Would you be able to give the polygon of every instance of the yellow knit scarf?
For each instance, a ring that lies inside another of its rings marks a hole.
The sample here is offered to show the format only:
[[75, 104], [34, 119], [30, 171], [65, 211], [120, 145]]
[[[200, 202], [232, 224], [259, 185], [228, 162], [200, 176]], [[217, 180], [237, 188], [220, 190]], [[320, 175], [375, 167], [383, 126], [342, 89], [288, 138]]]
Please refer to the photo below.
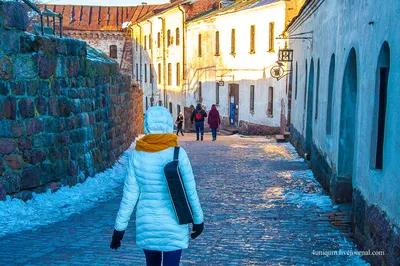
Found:
[[137, 140], [135, 149], [139, 151], [152, 152], [156, 152], [164, 150], [170, 147], [177, 147], [178, 145], [178, 139], [176, 135], [174, 134], [149, 134], [138, 140]]

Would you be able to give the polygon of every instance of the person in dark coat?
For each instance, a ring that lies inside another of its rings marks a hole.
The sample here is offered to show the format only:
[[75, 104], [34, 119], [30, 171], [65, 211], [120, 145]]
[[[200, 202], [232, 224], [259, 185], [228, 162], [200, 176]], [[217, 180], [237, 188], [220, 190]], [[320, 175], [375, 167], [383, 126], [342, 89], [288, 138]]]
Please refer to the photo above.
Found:
[[202, 109], [201, 103], [198, 103], [195, 110], [193, 112], [191, 116], [191, 121], [192, 125], [194, 120], [195, 122], [195, 123], [197, 142], [199, 139], [199, 133], [201, 133], [201, 141], [203, 141], [204, 129], [204, 118], [207, 117], [207, 113]]
[[184, 118], [182, 113], [181, 111], [177, 118], [176, 122], [177, 126], [177, 131], [176, 135], [178, 136], [178, 133], [181, 132], [181, 135], [184, 136], [183, 131], [182, 129], [183, 125]]
[[217, 134], [217, 130], [219, 126], [221, 123], [219, 111], [217, 109], [215, 105], [212, 105], [212, 107], [208, 115], [208, 123], [211, 129], [213, 140], [214, 141], [216, 140]]

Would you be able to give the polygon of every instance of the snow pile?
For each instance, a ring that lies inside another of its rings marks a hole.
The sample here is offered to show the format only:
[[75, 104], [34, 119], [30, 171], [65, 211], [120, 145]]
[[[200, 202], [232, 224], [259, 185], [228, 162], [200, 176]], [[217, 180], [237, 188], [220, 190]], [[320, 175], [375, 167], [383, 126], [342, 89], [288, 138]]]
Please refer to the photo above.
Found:
[[116, 196], [120, 191], [115, 189], [122, 185], [126, 176], [126, 167], [129, 157], [134, 149], [135, 145], [134, 142], [129, 149], [125, 151], [119, 160], [115, 163], [113, 167], [88, 179], [83, 184], [78, 184], [72, 187], [63, 187], [54, 193], [49, 192], [41, 194], [33, 194], [33, 199], [26, 202], [18, 199], [11, 200], [9, 195], [5, 201], [0, 201], [0, 237], [5, 235], [35, 228], [36, 227], [53, 223], [66, 219], [74, 213], [78, 213], [91, 208], [99, 203]]
[[331, 198], [327, 195], [325, 193], [314, 176], [312, 170], [307, 170], [303, 171], [291, 172], [291, 177], [293, 181], [300, 185], [299, 189], [287, 190], [285, 194], [285, 201], [291, 204], [293, 204], [301, 208], [317, 208], [323, 211], [331, 211], [339, 206], [334, 206]]

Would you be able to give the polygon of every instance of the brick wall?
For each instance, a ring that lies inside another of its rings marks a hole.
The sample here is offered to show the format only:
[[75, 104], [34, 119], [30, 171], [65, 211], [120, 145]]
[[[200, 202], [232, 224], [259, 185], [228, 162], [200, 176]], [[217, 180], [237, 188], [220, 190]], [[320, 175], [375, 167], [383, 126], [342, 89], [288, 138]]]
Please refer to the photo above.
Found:
[[30, 198], [32, 192], [44, 192], [49, 188], [53, 191], [64, 185], [72, 186], [110, 167], [129, 146], [137, 134], [142, 132], [143, 119], [142, 106], [142, 95], [139, 89], [132, 86], [130, 78], [119, 73], [118, 64], [103, 54], [87, 46], [85, 42], [74, 39], [36, 36], [25, 32], [28, 20], [24, 7], [16, 2], [0, 2], [0, 200], [9, 195], [26, 200]]

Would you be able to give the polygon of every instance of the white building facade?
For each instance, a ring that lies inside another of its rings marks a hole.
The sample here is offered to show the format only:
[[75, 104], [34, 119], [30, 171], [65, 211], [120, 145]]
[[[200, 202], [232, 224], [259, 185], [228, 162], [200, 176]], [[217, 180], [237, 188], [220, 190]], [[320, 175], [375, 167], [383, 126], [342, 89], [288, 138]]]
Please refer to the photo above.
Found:
[[[292, 38], [290, 47], [294, 50], [294, 70], [291, 80], [292, 93], [291, 130], [292, 142], [301, 154], [309, 156], [314, 173], [337, 203], [353, 202], [352, 225], [356, 242], [366, 249], [385, 251], [385, 256], [367, 256], [368, 260], [377, 265], [400, 265], [400, 238], [399, 234], [400, 220], [400, 139], [397, 134], [400, 129], [400, 89], [398, 85], [400, 81], [400, 2], [396, 0], [382, 2], [370, 0], [360, 1], [309, 0], [298, 16], [287, 29], [288, 37]], [[299, 37], [306, 38], [302, 42]]]
[[293, 12], [288, 12], [289, 7], [294, 9], [300, 7], [299, 1], [251, 1], [239, 2], [221, 2], [220, 9], [201, 17], [186, 22], [187, 32], [187, 66], [188, 73], [186, 101], [187, 106], [194, 105], [200, 101], [208, 111], [212, 104], [216, 104], [224, 121], [222, 126], [232, 126], [238, 129], [241, 134], [278, 134], [285, 131], [286, 122], [286, 89], [285, 82], [274, 79], [270, 74], [271, 67], [277, 63], [279, 47], [284, 48], [284, 42], [275, 38], [283, 32]]
[[132, 31], [133, 47], [133, 76], [140, 85], [144, 92], [143, 99], [144, 103], [143, 106], [145, 112], [151, 105], [161, 105], [169, 109], [175, 118], [182, 111], [185, 105], [184, 68], [184, 39], [183, 32], [184, 10], [178, 6], [156, 14], [152, 14], [131, 27]]

